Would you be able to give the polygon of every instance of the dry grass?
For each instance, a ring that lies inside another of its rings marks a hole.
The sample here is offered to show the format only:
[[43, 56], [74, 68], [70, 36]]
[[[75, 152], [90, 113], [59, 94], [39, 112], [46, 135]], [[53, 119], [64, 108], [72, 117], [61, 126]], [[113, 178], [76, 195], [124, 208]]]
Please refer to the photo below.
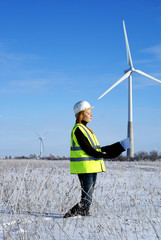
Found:
[[36, 217], [32, 215], [25, 214], [26, 211], [64, 213], [80, 199], [80, 189], [79, 182], [76, 175], [69, 175], [69, 161], [42, 161], [32, 160], [28, 161], [24, 160], [5, 160], [0, 162], [0, 187], [0, 210], [4, 210], [7, 212], [0, 215], [0, 232], [4, 239], [46, 239], [74, 239], [132, 239], [161, 239], [161, 188], [160, 184], [161, 176], [161, 162], [106, 162], [107, 173], [98, 174], [97, 182], [93, 197], [93, 202], [91, 208], [92, 217], [62, 219], [46, 218], [42, 216]]

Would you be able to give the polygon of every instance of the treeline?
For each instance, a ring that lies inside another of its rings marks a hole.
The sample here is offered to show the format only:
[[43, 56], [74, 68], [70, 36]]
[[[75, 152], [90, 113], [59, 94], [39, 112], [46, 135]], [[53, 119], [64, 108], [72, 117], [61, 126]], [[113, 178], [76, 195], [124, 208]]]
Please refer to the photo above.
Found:
[[139, 151], [134, 154], [134, 158], [129, 158], [126, 156], [121, 155], [114, 160], [123, 161], [143, 161], [141, 160], [148, 161], [152, 161], [161, 160], [161, 153], [157, 153], [159, 152], [157, 150], [153, 150], [149, 152], [149, 153], [145, 151]]
[[27, 156], [24, 155], [12, 157], [13, 156], [7, 156], [4, 158], [0, 157], [3, 159], [32, 159], [39, 160], [37, 159], [46, 160], [67, 160], [70, 158], [65, 156], [60, 157], [62, 156], [56, 156], [52, 154], [51, 154], [48, 156], [42, 156], [41, 159], [39, 155], [38, 157], [36, 154], [29, 154], [31, 155]]
[[[161, 160], [161, 154], [160, 152], [159, 154], [157, 150], [153, 150], [149, 152], [149, 153], [145, 151], [140, 151], [134, 154], [134, 158], [129, 158], [123, 155], [118, 156], [120, 157], [115, 158], [115, 160], [115, 161], [143, 161], [141, 160], [148, 161], [152, 161]], [[42, 160], [69, 160], [70, 158], [71, 157], [61, 156], [56, 156], [53, 154], [48, 155], [50, 156], [44, 156], [40, 159]], [[41, 158], [35, 154], [31, 154], [28, 156], [16, 156], [13, 158], [10, 156], [6, 156], [5, 159], [39, 159]], [[110, 162], [110, 159], [108, 159], [105, 160], [109, 160]], [[111, 159], [113, 161], [114, 159]]]

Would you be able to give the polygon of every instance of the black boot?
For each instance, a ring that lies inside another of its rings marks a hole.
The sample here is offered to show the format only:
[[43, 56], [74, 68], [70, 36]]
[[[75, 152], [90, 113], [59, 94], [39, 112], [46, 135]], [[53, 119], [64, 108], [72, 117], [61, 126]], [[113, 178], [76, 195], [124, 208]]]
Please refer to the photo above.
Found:
[[65, 214], [63, 218], [65, 218], [77, 216], [79, 215], [84, 216], [89, 216], [90, 215], [89, 210], [89, 208], [84, 209], [81, 205], [82, 204], [78, 203], [76, 205]]
[[81, 208], [80, 207], [79, 203], [78, 203], [70, 209], [64, 216], [63, 218], [64, 218], [72, 217], [77, 216], [81, 214], [79, 213]]

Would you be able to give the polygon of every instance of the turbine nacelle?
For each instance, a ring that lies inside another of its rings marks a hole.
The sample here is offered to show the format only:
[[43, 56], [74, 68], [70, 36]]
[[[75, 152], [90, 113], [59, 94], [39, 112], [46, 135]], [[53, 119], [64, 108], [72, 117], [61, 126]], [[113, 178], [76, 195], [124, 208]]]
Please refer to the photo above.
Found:
[[134, 72], [137, 72], [137, 70], [133, 67], [130, 68], [125, 70], [124, 69], [124, 73], [126, 73], [130, 71], [132, 72], [130, 73]]
[[135, 68], [133, 67], [130, 68], [125, 70], [124, 69], [124, 73], [126, 73], [130, 71], [132, 72], [130, 73], [135, 72]]

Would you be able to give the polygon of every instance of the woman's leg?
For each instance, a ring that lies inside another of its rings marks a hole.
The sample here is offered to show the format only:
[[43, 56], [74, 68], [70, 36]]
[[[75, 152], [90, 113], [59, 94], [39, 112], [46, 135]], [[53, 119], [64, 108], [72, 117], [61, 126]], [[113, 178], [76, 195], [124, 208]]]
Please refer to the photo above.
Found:
[[83, 210], [89, 210], [90, 206], [92, 202], [92, 196], [97, 177], [97, 173], [88, 173], [86, 174], [78, 174], [78, 175], [80, 182], [82, 190], [81, 201], [81, 203], [80, 201]]

